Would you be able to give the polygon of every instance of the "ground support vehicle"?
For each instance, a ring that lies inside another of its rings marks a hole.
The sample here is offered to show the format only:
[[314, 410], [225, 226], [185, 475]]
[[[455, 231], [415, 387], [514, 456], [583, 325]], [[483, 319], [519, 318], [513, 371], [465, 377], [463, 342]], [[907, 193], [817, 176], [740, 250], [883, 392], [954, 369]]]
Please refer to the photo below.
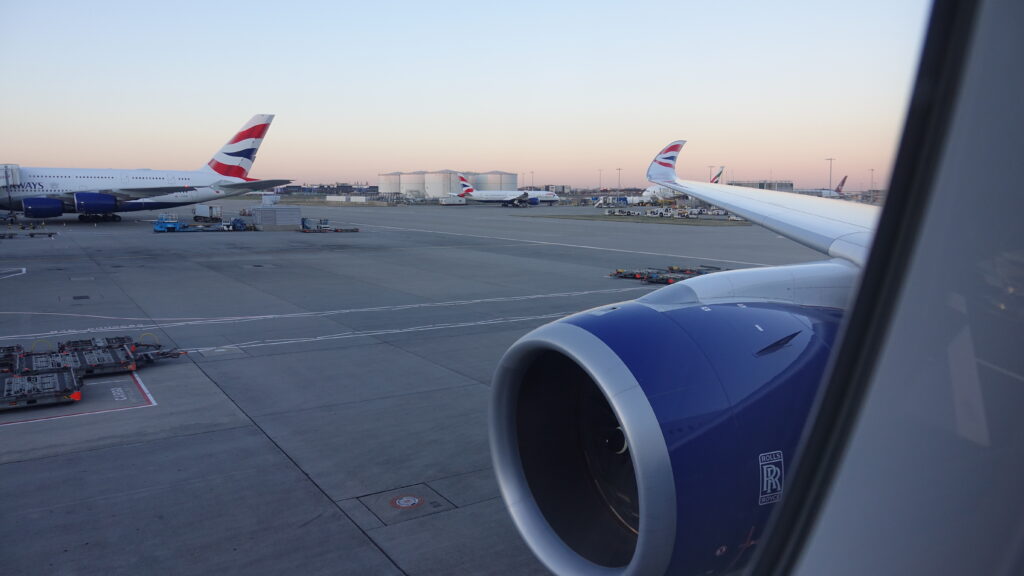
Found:
[[0, 348], [0, 378], [2, 385], [0, 400], [0, 410], [82, 400], [83, 379], [88, 377], [133, 372], [141, 365], [150, 364], [161, 358], [177, 358], [186, 353], [177, 349], [165, 350], [160, 344], [137, 342], [128, 337], [112, 337], [60, 342], [56, 352], [27, 352], [19, 345]]

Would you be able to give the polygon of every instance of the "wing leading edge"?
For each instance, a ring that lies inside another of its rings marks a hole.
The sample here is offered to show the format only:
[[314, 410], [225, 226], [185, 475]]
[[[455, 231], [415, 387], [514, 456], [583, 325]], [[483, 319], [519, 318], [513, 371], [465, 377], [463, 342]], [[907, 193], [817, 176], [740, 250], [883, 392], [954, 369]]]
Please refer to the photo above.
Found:
[[806, 246], [836, 258], [842, 258], [862, 267], [867, 258], [879, 214], [879, 207], [839, 200], [789, 193], [701, 182], [679, 180], [675, 172], [676, 159], [686, 141], [681, 140], [673, 142], [661, 150], [648, 168], [647, 177], [650, 182], [700, 199], [727, 210]]

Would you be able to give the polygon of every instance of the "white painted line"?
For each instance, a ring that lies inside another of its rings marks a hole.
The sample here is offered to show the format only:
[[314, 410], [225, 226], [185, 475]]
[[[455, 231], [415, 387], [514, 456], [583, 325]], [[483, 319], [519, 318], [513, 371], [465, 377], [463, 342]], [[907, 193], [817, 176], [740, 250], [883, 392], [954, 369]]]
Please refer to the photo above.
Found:
[[121, 408], [116, 408], [93, 411], [87, 411], [69, 414], [41, 417], [4, 423], [0, 423], [0, 428], [8, 426], [44, 421], [49, 421], [75, 417], [124, 411], [152, 407], [158, 405], [154, 397], [141, 381], [137, 374], [133, 372], [132, 376], [140, 392], [145, 396], [149, 403], [140, 405]]
[[[346, 332], [313, 337], [287, 339], [259, 340], [234, 344], [234, 346], [241, 349], [292, 344], [297, 344], [333, 340], [407, 333], [501, 324], [532, 321], [537, 320], [548, 320], [567, 316], [577, 311], [575, 311], [521, 317], [501, 318], [471, 322], [437, 324], [403, 328]], [[217, 347], [203, 348], [187, 349], [188, 353], [208, 351]]]
[[535, 240], [451, 232], [389, 226], [352, 222], [353, 225], [403, 231], [446, 235], [518, 242], [532, 244], [558, 246], [591, 250], [636, 254], [689, 259], [764, 267], [771, 266], [771, 264], [687, 255], [630, 250], [604, 247]]
[[[413, 309], [463, 306], [557, 298], [572, 298], [590, 295], [626, 293], [636, 291], [652, 291], [658, 287], [649, 285], [620, 288], [565, 292], [451, 301], [419, 303], [295, 313], [196, 319], [166, 319], [173, 321], [165, 322], [154, 319], [149, 323], [112, 325], [78, 329], [53, 331], [29, 334], [0, 335], [0, 340], [47, 338], [86, 333], [161, 329], [174, 327], [217, 324], [230, 324], [257, 321], [325, 317], [346, 314], [389, 312]], [[56, 315], [74, 317], [132, 320], [137, 318], [98, 317], [86, 315], [8, 311], [0, 313], [0, 315]], [[223, 347], [211, 347], [210, 350]]]
[[90, 380], [84, 383], [85, 386], [91, 386], [93, 385], [108, 384], [126, 382], [131, 382], [130, 378], [120, 378], [116, 379], [98, 381]]
[[151, 406], [154, 406], [158, 405], [155, 399], [136, 372], [132, 372], [131, 376], [135, 381], [137, 385], [140, 390], [146, 397], [149, 401]]
[[27, 270], [26, 268], [9, 268], [5, 269], [0, 269], [0, 280], [26, 274]]

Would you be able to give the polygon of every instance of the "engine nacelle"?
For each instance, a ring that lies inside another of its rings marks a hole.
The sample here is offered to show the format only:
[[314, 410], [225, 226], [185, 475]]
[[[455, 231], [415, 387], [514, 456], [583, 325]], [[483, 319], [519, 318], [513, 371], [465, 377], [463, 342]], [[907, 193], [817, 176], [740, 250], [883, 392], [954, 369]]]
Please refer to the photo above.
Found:
[[65, 210], [63, 204], [59, 199], [49, 198], [26, 198], [22, 200], [22, 210], [27, 218], [48, 218], [61, 216]]
[[496, 475], [513, 520], [536, 555], [555, 573], [657, 574], [702, 575], [737, 571], [752, 555], [751, 545], [762, 536], [774, 503], [782, 499], [786, 468], [792, 458], [828, 360], [842, 316], [841, 309], [762, 301], [666, 304], [659, 291], [638, 300], [589, 310], [536, 329], [515, 343], [502, 358], [494, 377], [490, 435]]
[[74, 194], [74, 204], [76, 212], [82, 214], [107, 214], [115, 212], [118, 206], [118, 202], [116, 197], [108, 194], [89, 192], [80, 192]]
[[532, 206], [536, 206], [540, 204], [540, 199], [537, 197], [532, 197], [528, 198], [527, 203]]

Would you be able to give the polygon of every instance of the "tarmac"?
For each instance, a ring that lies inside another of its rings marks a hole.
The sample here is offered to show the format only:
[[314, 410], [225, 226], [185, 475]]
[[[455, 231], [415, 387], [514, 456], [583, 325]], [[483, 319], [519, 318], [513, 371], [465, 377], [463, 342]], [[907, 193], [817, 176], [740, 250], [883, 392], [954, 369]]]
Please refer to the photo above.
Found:
[[[546, 574], [513, 527], [493, 478], [487, 432], [490, 377], [504, 350], [529, 330], [569, 313], [640, 296], [658, 287], [607, 276], [613, 269], [705, 264], [733, 268], [819, 260], [823, 256], [757, 226], [679, 226], [530, 217], [597, 212], [594, 208], [463, 206], [336, 207], [302, 206], [302, 215], [360, 228], [359, 233], [238, 232], [154, 234], [149, 213], [128, 213], [123, 223], [81, 223], [71, 217], [47, 225], [57, 236], [0, 240], [0, 345], [51, 346], [62, 340], [128, 334], [190, 351], [183, 359], [163, 360], [132, 375], [90, 379], [80, 403], [0, 412], [0, 551], [4, 574]], [[232, 214], [253, 201], [228, 200], [223, 209]], [[188, 207], [176, 211], [190, 220]]]

